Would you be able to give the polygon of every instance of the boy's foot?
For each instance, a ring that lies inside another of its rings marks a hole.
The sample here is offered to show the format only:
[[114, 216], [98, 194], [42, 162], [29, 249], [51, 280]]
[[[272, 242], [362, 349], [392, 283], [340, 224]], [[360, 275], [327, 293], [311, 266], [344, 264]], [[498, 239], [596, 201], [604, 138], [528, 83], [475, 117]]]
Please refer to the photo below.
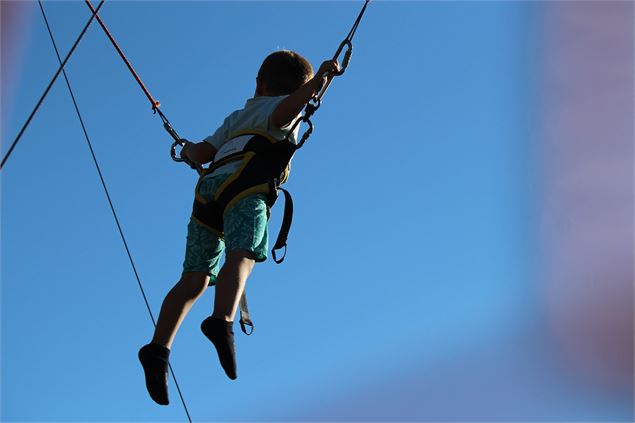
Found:
[[234, 342], [233, 323], [220, 319], [214, 318], [210, 316], [201, 323], [201, 329], [204, 334], [214, 345], [217, 351], [220, 363], [228, 377], [234, 381], [237, 377]]
[[167, 381], [168, 383], [168, 366], [170, 350], [162, 345], [150, 343], [144, 346], [139, 351], [138, 356], [144, 370], [147, 390], [153, 400], [160, 405], [169, 405]]

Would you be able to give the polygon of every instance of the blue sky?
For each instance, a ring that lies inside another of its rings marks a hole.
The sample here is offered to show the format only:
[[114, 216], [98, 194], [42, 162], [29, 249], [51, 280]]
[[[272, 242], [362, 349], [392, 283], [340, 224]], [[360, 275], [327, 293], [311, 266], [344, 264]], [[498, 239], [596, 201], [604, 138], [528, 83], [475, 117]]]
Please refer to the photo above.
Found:
[[[212, 290], [199, 301], [178, 333], [171, 359], [194, 421], [439, 420], [623, 419], [633, 415], [621, 396], [602, 397], [594, 385], [578, 388], [544, 336], [544, 307], [536, 281], [540, 266], [537, 207], [541, 186], [535, 88], [539, 81], [541, 2], [372, 2], [355, 37], [353, 58], [345, 75], [334, 82], [314, 120], [315, 132], [294, 160], [294, 170], [287, 187], [295, 197], [295, 213], [286, 262], [278, 267], [271, 260], [257, 266], [247, 286], [256, 332], [252, 337], [237, 336], [239, 380], [228, 381], [198, 326], [211, 310]], [[172, 384], [170, 407], [160, 408], [147, 397], [135, 352], [149, 339], [153, 330], [62, 79], [56, 84], [2, 172], [2, 421], [182, 421], [185, 417]], [[257, 69], [268, 52], [283, 48], [297, 50], [317, 66], [332, 55], [357, 15], [362, 2], [112, 2], [99, 13], [180, 135], [193, 141], [206, 137], [253, 93]], [[169, 159], [170, 137], [97, 24], [92, 26], [66, 68], [154, 313], [180, 272], [196, 174]], [[58, 66], [36, 2], [28, 4], [30, 14], [20, 36], [22, 53], [10, 99], [3, 96], [3, 154]], [[45, 2], [45, 7], [61, 52], [65, 53], [90, 15], [85, 3]], [[276, 233], [282, 209], [274, 208], [271, 233]], [[548, 392], [554, 401], [541, 400], [540, 392]]]

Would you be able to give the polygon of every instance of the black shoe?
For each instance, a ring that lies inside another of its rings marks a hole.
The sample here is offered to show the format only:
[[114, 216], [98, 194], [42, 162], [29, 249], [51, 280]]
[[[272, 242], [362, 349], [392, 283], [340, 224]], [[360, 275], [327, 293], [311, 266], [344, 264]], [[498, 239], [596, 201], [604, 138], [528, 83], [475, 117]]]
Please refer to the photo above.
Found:
[[157, 403], [161, 405], [169, 405], [167, 381], [168, 383], [168, 367], [170, 350], [160, 345], [151, 343], [144, 346], [139, 350], [138, 356], [144, 370], [145, 375], [146, 387], [151, 398]]
[[236, 364], [234, 343], [233, 322], [229, 322], [220, 319], [214, 318], [210, 316], [201, 323], [201, 329], [204, 334], [214, 345], [217, 351], [220, 363], [228, 377], [233, 380], [237, 378]]

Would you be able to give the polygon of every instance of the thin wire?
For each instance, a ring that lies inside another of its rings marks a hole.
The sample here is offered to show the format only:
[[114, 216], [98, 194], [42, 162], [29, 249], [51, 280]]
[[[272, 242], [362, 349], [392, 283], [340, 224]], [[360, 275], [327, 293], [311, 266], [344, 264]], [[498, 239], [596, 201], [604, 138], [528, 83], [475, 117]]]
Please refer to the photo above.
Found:
[[29, 125], [32, 119], [48, 94], [54, 83], [68, 61], [90, 25], [97, 13], [104, 3], [105, 0], [101, 0], [97, 8], [93, 13], [73, 45], [65, 58], [61, 63], [59, 68], [55, 74], [39, 100], [10, 147], [5, 156], [0, 163], [0, 169], [1, 171], [6, 162], [21, 138], [23, 134]]
[[[88, 146], [106, 196], [117, 227], [122, 240], [145, 304], [153, 324], [156, 328], [156, 323], [145, 292], [125, 237], [123, 230], [121, 226], [114, 206], [102, 172], [91, 142], [85, 125], [70, 83], [65, 70], [61, 70], [68, 89], [77, 115]], [[59, 61], [61, 62], [61, 58], [48, 20], [42, 4], [41, 0], [37, 0], [56, 54]], [[173, 378], [179, 395], [189, 421], [191, 423], [192, 421], [177, 380], [171, 365], [168, 365]]]

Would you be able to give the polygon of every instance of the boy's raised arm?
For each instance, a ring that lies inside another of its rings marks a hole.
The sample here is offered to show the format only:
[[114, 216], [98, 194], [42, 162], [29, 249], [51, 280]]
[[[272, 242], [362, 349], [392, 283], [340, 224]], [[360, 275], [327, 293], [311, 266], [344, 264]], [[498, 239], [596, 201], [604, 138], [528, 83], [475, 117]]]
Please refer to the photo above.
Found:
[[333, 74], [339, 71], [339, 66], [336, 60], [329, 60], [322, 63], [318, 71], [314, 77], [283, 100], [278, 105], [271, 116], [271, 123], [277, 127], [281, 128], [291, 123], [301, 111], [306, 104], [312, 97], [320, 86], [322, 81], [325, 76], [329, 77]]

